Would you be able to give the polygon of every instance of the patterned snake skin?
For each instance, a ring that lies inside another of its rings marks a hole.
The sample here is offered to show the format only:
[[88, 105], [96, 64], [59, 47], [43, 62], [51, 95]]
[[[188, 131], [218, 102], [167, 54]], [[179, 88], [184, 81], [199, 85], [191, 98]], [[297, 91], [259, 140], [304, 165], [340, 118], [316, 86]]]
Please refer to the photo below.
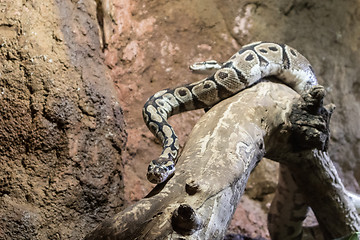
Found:
[[[214, 61], [203, 62], [203, 70], [208, 70], [213, 67], [217, 70], [210, 76], [200, 81], [188, 84], [171, 89], [166, 89], [158, 92], [148, 99], [143, 109], [143, 117], [146, 124], [151, 131], [161, 142], [163, 146], [163, 150], [159, 158], [151, 162], [148, 168], [147, 177], [150, 182], [155, 183], [160, 183], [168, 179], [174, 172], [179, 150], [179, 146], [178, 139], [172, 127], [167, 121], [170, 116], [182, 112], [202, 108], [210, 107], [221, 101], [258, 82], [264, 77], [271, 76], [276, 76], [277, 78], [300, 94], [305, 92], [318, 83], [309, 61], [296, 50], [284, 44], [279, 44], [268, 42], [257, 42], [246, 45], [226, 62], [220, 66]], [[194, 70], [202, 70], [202, 64], [197, 63], [191, 68]]]

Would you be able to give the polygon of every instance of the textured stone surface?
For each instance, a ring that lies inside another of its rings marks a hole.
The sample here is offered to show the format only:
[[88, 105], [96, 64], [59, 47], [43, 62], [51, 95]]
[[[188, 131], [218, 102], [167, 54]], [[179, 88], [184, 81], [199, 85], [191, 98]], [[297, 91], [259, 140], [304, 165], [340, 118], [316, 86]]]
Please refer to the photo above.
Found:
[[124, 205], [121, 156], [126, 138], [123, 116], [112, 82], [107, 76], [99, 41], [95, 8], [95, 3], [74, 3], [70, 1], [14, 1], [0, 1], [0, 207], [0, 239], [79, 239], [105, 218], [111, 216]]

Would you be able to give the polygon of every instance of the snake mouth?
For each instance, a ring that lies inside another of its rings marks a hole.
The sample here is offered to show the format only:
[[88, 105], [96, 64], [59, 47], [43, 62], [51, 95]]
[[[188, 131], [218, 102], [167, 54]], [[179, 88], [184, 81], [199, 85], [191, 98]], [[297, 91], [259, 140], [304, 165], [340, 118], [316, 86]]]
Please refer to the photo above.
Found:
[[148, 171], [147, 176], [148, 181], [149, 181], [154, 184], [158, 184], [161, 183], [167, 179], [164, 176], [164, 175], [159, 174], [152, 172], [149, 173]]
[[165, 169], [161, 169], [157, 168], [147, 173], [147, 178], [151, 183], [158, 184], [163, 182], [167, 180], [171, 176], [172, 176], [175, 170], [175, 168], [170, 169], [172, 170]]
[[168, 172], [161, 174], [162, 173], [152, 172], [148, 172], [147, 174], [147, 178], [150, 182], [154, 184], [158, 184], [163, 182], [167, 180], [168, 179], [171, 174], [172, 176], [173, 170], [172, 172]]

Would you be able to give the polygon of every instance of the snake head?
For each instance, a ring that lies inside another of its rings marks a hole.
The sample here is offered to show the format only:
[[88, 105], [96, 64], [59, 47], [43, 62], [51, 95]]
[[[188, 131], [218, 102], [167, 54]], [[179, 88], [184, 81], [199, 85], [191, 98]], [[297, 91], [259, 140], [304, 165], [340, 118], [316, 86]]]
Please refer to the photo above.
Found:
[[172, 159], [158, 158], [160, 159], [153, 160], [149, 165], [147, 175], [147, 179], [152, 183], [157, 184], [161, 183], [165, 181], [174, 173], [175, 169], [175, 163]]

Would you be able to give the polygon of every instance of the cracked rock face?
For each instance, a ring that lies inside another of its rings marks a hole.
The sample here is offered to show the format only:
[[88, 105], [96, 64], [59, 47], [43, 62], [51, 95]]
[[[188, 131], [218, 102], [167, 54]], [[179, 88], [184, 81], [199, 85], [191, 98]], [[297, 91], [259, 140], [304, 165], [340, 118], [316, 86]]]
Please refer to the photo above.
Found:
[[99, 221], [113, 214], [123, 206], [122, 168], [120, 164], [121, 155], [126, 139], [122, 112], [110, 79], [106, 77], [106, 68], [102, 63], [102, 55], [96, 31], [92, 30], [97, 23], [94, 17], [95, 7], [88, 3], [75, 4], [68, 1], [23, 2], [14, 0], [0, 3], [1, 12], [6, 12], [0, 16], [0, 206], [0, 239], [79, 239], [96, 226]]

